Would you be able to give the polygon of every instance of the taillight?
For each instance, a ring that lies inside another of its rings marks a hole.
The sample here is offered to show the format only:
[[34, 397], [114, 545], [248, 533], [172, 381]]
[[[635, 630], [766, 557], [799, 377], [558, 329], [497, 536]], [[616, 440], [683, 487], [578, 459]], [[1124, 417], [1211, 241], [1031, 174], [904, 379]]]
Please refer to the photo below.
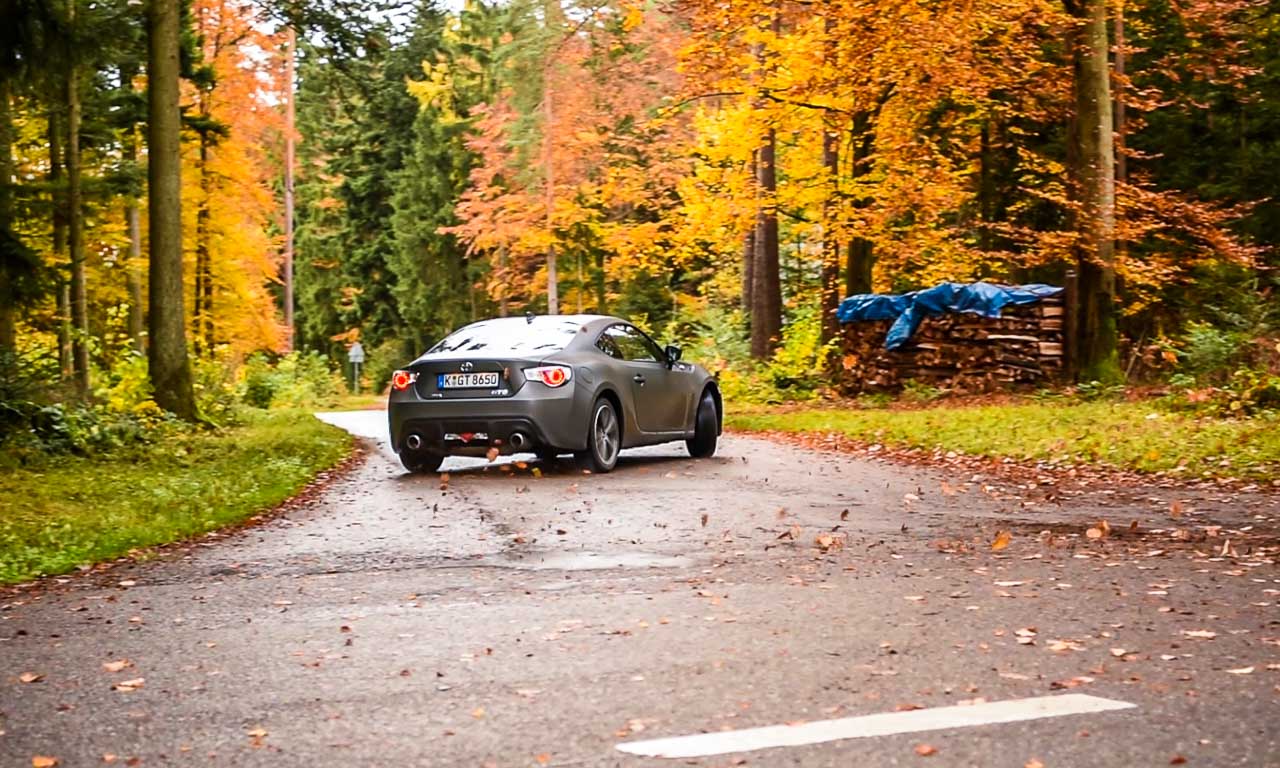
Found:
[[538, 381], [550, 387], [559, 387], [572, 379], [572, 369], [566, 366], [553, 365], [527, 369], [523, 371], [527, 379]]
[[417, 380], [417, 374], [413, 372], [402, 370], [398, 370], [393, 373], [392, 380], [392, 385], [395, 390], [402, 391], [406, 389]]

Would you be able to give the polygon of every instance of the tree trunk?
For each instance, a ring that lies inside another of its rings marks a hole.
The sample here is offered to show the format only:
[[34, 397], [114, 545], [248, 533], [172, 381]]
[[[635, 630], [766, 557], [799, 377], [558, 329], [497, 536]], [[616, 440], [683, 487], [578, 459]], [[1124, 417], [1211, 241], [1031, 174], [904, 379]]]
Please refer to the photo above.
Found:
[[840, 243], [834, 232], [839, 173], [839, 133], [829, 127], [824, 131], [823, 144], [823, 162], [828, 178], [829, 189], [823, 207], [823, 252], [821, 282], [822, 339], [824, 343], [833, 339], [839, 334], [839, 325], [836, 315], [839, 298]]
[[[81, 188], [81, 162], [79, 138], [81, 111], [78, 83], [79, 68], [72, 63], [68, 68], [65, 84], [68, 113], [66, 159], [67, 170], [68, 244], [71, 272], [72, 360], [76, 393], [79, 400], [86, 401], [90, 398], [89, 337], [84, 241], [84, 223]], [[75, 2], [70, 2], [69, 7], [73, 27]]]
[[150, 0], [148, 11], [148, 112], [148, 155], [150, 260], [149, 305], [149, 371], [156, 404], [187, 421], [197, 417], [185, 335], [181, 203], [181, 181], [179, 82], [180, 0]]
[[554, 129], [553, 94], [550, 63], [544, 77], [544, 128], [543, 145], [545, 178], [544, 183], [544, 200], [548, 241], [547, 252], [547, 294], [548, 314], [554, 315], [559, 313], [557, 262], [556, 261], [554, 221], [553, 215], [555, 203], [554, 150]]
[[133, 349], [138, 354], [145, 353], [144, 336], [144, 311], [142, 293], [140, 211], [136, 200], [130, 199], [125, 211], [130, 242], [129, 251], [130, 256], [126, 271], [126, 285], [129, 298], [128, 331]]
[[[196, 257], [193, 311], [193, 346], [196, 357], [212, 356], [214, 343], [212, 316], [212, 280], [211, 255], [209, 246], [210, 196], [210, 178], [208, 170], [208, 158], [209, 140], [207, 135], [202, 133], [200, 137], [198, 174], [199, 172], [200, 199], [198, 204], [196, 222]], [[208, 118], [208, 113], [204, 112], [201, 117]]]
[[[0, 77], [0, 235], [11, 229], [13, 218], [13, 161], [12, 148], [14, 137], [11, 114], [11, 86], [8, 78]], [[5, 296], [4, 286], [0, 286], [0, 352], [7, 350], [16, 350], [16, 309], [12, 296]]]
[[599, 314], [607, 314], [607, 305], [606, 274], [605, 270], [606, 262], [605, 254], [603, 250], [597, 249], [595, 258], [596, 266], [595, 279], [596, 301], [596, 307], [595, 311]]
[[[47, 175], [50, 190], [51, 214], [51, 237], [54, 260], [59, 269], [66, 250], [66, 211], [64, 191], [61, 184], [63, 167], [61, 128], [57, 113], [51, 109], [48, 115], [47, 138], [49, 149], [49, 167]], [[71, 380], [72, 373], [70, 298], [69, 285], [63, 276], [59, 275], [56, 298], [59, 362], [62, 381]]]
[[284, 193], [285, 254], [284, 259], [284, 319], [286, 327], [286, 351], [293, 351], [295, 347], [295, 301], [294, 270], [295, 248], [294, 213], [294, 179], [296, 122], [295, 111], [295, 92], [296, 32], [291, 26], [288, 31], [286, 69], [286, 107]]
[[757, 184], [765, 199], [757, 213], [754, 246], [755, 253], [752, 286], [751, 329], [751, 355], [757, 359], [766, 359], [772, 354], [781, 333], [781, 297], [778, 226], [776, 203], [776, 130], [770, 127], [758, 155]]
[[[753, 221], [752, 227], [745, 236], [743, 247], [742, 296], [741, 305], [743, 312], [749, 316], [753, 306], [753, 301], [755, 254], [755, 242], [756, 226]], [[750, 173], [753, 180], [756, 178], [758, 165], [758, 151], [753, 151], [750, 166]]]
[[[763, 198], [763, 204], [758, 206], [753, 246], [754, 254], [752, 274], [751, 333], [751, 356], [757, 359], [765, 359], [772, 355], [781, 334], [781, 297], [779, 239], [776, 197], [777, 182], [776, 165], [776, 129], [771, 126], [766, 132], [757, 155], [756, 172], [757, 187]], [[770, 27], [775, 36], [781, 32], [781, 16], [774, 12]], [[757, 60], [763, 60], [762, 46], [756, 53]]]
[[[854, 236], [849, 244], [846, 271], [846, 294], [851, 295], [870, 293], [873, 289], [874, 250], [872, 242], [866, 238]], [[864, 111], [855, 115], [850, 136], [851, 152], [851, 162], [850, 177], [855, 181], [867, 172], [867, 164], [872, 146], [873, 137], [870, 131], [870, 115]], [[866, 204], [860, 201], [856, 204], [860, 207]]]
[[1081, 380], [1114, 383], [1123, 379], [1118, 360], [1115, 302], [1115, 168], [1112, 102], [1110, 83], [1107, 8], [1106, 0], [1088, 0], [1080, 7], [1083, 22], [1075, 33], [1073, 57], [1075, 106], [1073, 184], [1080, 210], [1078, 254], [1080, 319], [1078, 325], [1080, 337], [1077, 347]]
[[[128, 314], [128, 332], [132, 347], [137, 354], [144, 354], [144, 312], [142, 294], [140, 211], [138, 199], [131, 193], [126, 196], [124, 213], [129, 239], [129, 255], [125, 272], [129, 305]], [[122, 146], [123, 158], [130, 168], [136, 167], [138, 156], [136, 126], [131, 124], [125, 131]], [[137, 66], [127, 62], [119, 67], [122, 88], [130, 89], [137, 74]]]

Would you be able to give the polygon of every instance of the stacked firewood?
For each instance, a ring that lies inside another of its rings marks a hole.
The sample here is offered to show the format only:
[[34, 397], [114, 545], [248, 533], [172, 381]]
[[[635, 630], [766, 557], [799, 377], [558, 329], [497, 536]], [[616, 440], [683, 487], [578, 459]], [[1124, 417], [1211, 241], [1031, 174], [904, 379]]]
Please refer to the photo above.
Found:
[[1042, 386], [1063, 378], [1064, 366], [1065, 314], [1061, 297], [1050, 297], [1034, 304], [1004, 307], [1001, 318], [987, 318], [976, 314], [954, 313], [925, 318], [906, 346], [892, 352], [882, 347], [892, 321], [857, 321], [842, 325], [841, 368], [837, 388], [844, 394], [900, 390], [908, 380], [960, 394]]

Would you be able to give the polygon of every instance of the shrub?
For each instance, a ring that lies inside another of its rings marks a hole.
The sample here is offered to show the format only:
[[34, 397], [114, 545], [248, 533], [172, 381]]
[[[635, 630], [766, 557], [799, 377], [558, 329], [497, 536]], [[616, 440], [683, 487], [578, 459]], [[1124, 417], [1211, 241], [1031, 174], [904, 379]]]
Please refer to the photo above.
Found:
[[334, 403], [343, 391], [343, 384], [339, 374], [331, 368], [328, 358], [315, 352], [291, 352], [274, 363], [265, 355], [254, 355], [245, 363], [238, 391], [240, 399], [251, 406], [260, 408], [281, 407], [311, 408]]

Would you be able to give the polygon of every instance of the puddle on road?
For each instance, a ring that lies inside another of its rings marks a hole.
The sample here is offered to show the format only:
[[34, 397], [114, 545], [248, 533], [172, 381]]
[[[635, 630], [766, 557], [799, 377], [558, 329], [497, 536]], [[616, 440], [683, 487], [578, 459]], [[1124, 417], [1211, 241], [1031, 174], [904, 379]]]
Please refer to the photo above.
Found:
[[679, 568], [692, 566], [696, 564], [691, 558], [639, 552], [604, 553], [586, 552], [563, 552], [528, 556], [521, 558], [507, 557], [495, 566], [529, 570], [554, 570], [577, 571], [614, 569]]

